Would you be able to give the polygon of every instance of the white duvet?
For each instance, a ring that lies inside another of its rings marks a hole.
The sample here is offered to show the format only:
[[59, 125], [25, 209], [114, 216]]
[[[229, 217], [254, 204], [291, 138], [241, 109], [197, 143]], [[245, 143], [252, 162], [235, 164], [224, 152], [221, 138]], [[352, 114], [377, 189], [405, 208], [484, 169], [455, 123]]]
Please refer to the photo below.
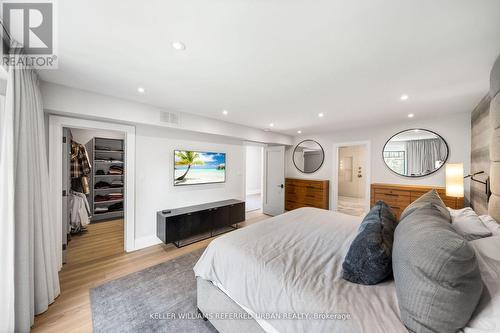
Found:
[[[362, 218], [314, 208], [302, 208], [227, 234], [211, 242], [194, 268], [195, 275], [213, 282], [231, 298], [250, 313], [260, 316], [264, 320], [257, 320], [266, 332], [326, 332], [351, 333], [372, 332], [389, 333], [407, 332], [399, 317], [399, 311], [394, 284], [392, 280], [373, 286], [364, 286], [344, 281], [341, 276], [343, 259], [357, 230]], [[330, 319], [315, 320], [310, 317], [316, 315], [326, 316]]]

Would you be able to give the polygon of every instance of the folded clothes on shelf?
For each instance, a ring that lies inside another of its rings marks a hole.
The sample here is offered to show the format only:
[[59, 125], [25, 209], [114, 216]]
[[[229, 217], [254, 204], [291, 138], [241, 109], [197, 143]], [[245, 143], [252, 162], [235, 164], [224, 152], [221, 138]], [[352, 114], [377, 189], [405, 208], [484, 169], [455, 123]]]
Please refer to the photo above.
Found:
[[105, 213], [109, 211], [109, 208], [107, 207], [96, 207], [94, 210], [94, 214], [100, 214]]
[[118, 202], [113, 204], [108, 207], [108, 211], [118, 211], [123, 210], [123, 202]]
[[94, 197], [94, 201], [99, 202], [109, 201], [110, 200], [108, 196], [106, 195], [97, 195]]
[[107, 146], [96, 145], [95, 149], [98, 150], [102, 150], [109, 151], [113, 150], [114, 151], [124, 151], [121, 149], [113, 149]]
[[105, 171], [103, 170], [97, 170], [96, 173], [96, 175], [105, 175]]
[[104, 181], [100, 181], [96, 183], [94, 187], [95, 189], [110, 188], [111, 186], [112, 185], [108, 182]]
[[124, 184], [123, 180], [119, 180], [120, 179], [116, 180], [113, 180], [111, 183], [111, 187], [114, 188], [119, 188], [124, 186]]
[[95, 162], [99, 162], [114, 163], [123, 163], [123, 161], [118, 159], [108, 158], [97, 158], [96, 157]]
[[109, 193], [108, 196], [110, 200], [114, 200], [123, 199], [123, 193]]
[[119, 175], [123, 174], [123, 167], [121, 166], [116, 165], [112, 165], [109, 169], [108, 174], [113, 175]]
[[114, 200], [118, 200], [123, 199], [123, 193], [121, 193], [115, 192], [117, 193], [112, 193], [101, 195], [95, 195], [94, 200], [94, 201], [98, 202], [102, 202]]

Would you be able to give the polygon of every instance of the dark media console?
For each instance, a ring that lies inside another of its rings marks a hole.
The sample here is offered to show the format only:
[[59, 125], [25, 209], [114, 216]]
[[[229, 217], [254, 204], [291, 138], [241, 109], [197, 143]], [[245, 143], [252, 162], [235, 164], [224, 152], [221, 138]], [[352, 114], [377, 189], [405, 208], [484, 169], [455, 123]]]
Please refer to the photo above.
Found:
[[178, 247], [184, 246], [236, 229], [234, 225], [245, 220], [245, 202], [238, 200], [232, 199], [228, 200], [180, 208], [164, 210], [157, 212], [157, 237], [161, 239], [165, 244], [172, 243]]

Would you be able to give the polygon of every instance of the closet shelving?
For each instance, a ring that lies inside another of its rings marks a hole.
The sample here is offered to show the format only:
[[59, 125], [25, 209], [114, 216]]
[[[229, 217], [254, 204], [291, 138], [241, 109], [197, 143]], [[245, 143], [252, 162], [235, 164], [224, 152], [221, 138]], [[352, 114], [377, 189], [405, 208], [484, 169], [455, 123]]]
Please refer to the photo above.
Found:
[[[92, 222], [112, 219], [124, 217], [124, 200], [125, 194], [124, 187], [125, 175], [126, 171], [124, 167], [125, 156], [124, 147], [124, 140], [107, 138], [95, 137], [85, 145], [91, 161], [92, 169], [90, 184], [90, 194], [89, 202], [92, 212]], [[122, 193], [122, 198], [116, 199], [112, 198], [104, 201], [97, 201], [95, 196], [105, 196], [111, 193]], [[123, 186], [111, 187], [96, 187], [97, 184], [107, 183], [111, 185], [112, 181], [121, 181]], [[109, 174], [109, 171], [114, 165], [124, 169], [122, 174]], [[103, 209], [120, 203], [122, 203], [121, 208], [111, 211], [99, 212]], [[105, 174], [97, 174], [98, 172]]]

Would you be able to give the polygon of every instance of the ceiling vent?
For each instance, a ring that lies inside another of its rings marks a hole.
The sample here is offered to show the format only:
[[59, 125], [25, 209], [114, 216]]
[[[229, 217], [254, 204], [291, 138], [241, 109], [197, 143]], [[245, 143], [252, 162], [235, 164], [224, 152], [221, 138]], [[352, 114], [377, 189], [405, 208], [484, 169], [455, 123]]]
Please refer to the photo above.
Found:
[[160, 121], [166, 123], [167, 123], [175, 125], [179, 125], [180, 121], [180, 114], [172, 112], [168, 112], [162, 111], [160, 113]]

